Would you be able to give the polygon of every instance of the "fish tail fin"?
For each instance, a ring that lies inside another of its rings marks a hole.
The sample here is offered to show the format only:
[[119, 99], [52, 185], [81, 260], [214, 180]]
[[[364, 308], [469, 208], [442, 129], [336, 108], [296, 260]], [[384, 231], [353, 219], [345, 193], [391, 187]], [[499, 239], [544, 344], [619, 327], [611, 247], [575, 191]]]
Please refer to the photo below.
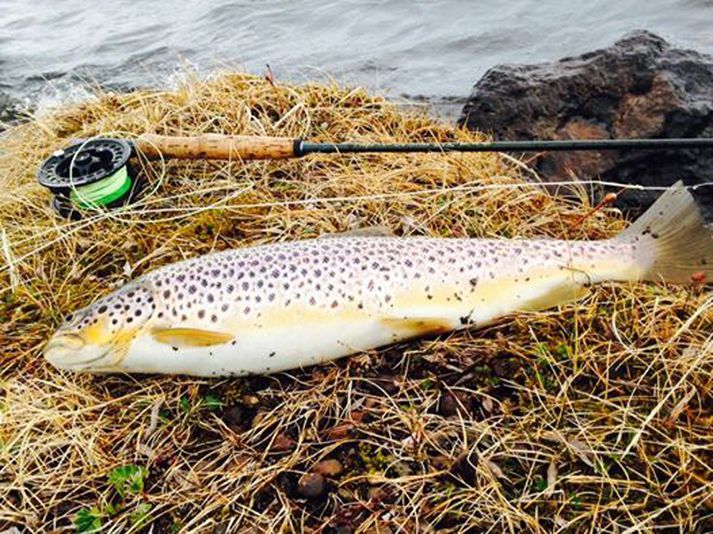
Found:
[[634, 245], [635, 260], [643, 272], [641, 278], [645, 280], [684, 283], [694, 281], [703, 281], [710, 282], [713, 278], [713, 230], [707, 226], [693, 196], [679, 181], [662, 194], [646, 212], [628, 228], [615, 238]]

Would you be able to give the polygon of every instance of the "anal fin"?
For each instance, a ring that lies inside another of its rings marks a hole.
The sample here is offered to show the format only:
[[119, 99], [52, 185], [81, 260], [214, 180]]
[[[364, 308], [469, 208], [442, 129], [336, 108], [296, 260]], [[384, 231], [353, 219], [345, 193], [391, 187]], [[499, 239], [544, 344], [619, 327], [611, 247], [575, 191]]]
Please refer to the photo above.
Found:
[[543, 293], [535, 297], [530, 298], [525, 301], [518, 307], [520, 311], [539, 311], [574, 302], [583, 298], [589, 293], [589, 288], [577, 283], [564, 283], [558, 285]]

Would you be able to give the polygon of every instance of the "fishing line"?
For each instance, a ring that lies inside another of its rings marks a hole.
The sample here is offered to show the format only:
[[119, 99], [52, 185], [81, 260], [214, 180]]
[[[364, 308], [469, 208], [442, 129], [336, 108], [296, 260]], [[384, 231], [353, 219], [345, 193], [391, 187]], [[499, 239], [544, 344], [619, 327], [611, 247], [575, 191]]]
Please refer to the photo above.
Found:
[[[532, 187], [550, 188], [554, 186], [607, 186], [639, 191], [665, 191], [668, 186], [647, 186], [636, 184], [625, 184], [602, 180], [571, 180], [551, 183], [526, 182], [507, 184], [491, 184], [471, 185], [467, 184], [444, 188], [435, 188], [419, 191], [373, 195], [363, 195], [348, 197], [330, 197], [277, 202], [268, 202], [245, 204], [238, 206], [224, 206], [225, 201], [236, 198], [250, 189], [244, 188], [212, 204], [194, 208], [164, 208], [152, 210], [135, 210], [128, 207], [114, 213], [108, 211], [94, 212], [92, 217], [73, 221], [44, 231], [34, 237], [13, 243], [17, 246], [34, 241], [54, 232], [60, 233], [55, 239], [45, 241], [37, 247], [14, 259], [15, 266], [57, 243], [64, 241], [77, 232], [107, 219], [113, 219], [126, 223], [138, 222], [132, 219], [125, 219], [122, 215], [142, 215], [154, 213], [169, 213], [184, 212], [174, 216], [139, 222], [162, 223], [175, 221], [188, 218], [198, 213], [219, 209], [234, 211], [242, 208], [247, 209], [314, 205], [320, 203], [331, 203], [379, 200], [414, 197], [426, 194], [447, 194], [453, 192], [474, 192], [492, 190], [508, 190]], [[713, 181], [685, 187], [690, 190], [713, 186]], [[0, 273], [10, 270], [10, 265], [0, 266]], [[0, 295], [10, 288], [0, 288]], [[161, 178], [165, 172], [164, 166]]]

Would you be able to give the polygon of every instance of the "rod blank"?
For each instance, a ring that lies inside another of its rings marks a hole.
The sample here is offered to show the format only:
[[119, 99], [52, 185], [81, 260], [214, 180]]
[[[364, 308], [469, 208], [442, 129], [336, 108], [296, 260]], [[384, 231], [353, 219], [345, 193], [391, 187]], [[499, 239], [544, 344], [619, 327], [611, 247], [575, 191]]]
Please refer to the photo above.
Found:
[[321, 143], [301, 142], [297, 156], [313, 153], [373, 153], [444, 152], [522, 152], [555, 151], [614, 150], [630, 149], [651, 150], [696, 148], [713, 148], [713, 138], [669, 138], [667, 139], [611, 139], [589, 140], [545, 140], [523, 141], [499, 141], [479, 143], [413, 143], [391, 144]]

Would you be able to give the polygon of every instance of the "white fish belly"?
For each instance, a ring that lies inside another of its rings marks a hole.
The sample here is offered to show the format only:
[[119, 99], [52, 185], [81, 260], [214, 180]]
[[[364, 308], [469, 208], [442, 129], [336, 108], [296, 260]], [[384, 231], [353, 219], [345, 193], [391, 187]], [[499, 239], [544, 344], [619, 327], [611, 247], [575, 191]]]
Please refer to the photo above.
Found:
[[156, 341], [148, 334], [135, 339], [126, 357], [119, 365], [119, 371], [130, 372], [184, 374], [196, 376], [240, 376], [269, 373], [307, 367], [384, 345], [398, 340], [391, 331], [376, 320], [368, 319], [355, 321], [331, 321], [323, 325], [302, 324], [256, 328], [244, 331], [236, 335], [236, 341], [210, 347], [181, 347], [176, 349]]

